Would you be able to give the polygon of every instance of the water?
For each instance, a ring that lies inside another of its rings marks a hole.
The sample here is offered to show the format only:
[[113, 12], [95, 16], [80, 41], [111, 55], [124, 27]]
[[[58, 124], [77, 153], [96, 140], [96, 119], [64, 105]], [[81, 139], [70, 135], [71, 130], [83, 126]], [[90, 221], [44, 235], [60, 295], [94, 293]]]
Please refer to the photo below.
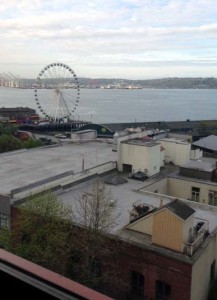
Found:
[[[97, 123], [139, 122], [162, 121], [180, 121], [188, 119], [193, 120], [203, 120], [216, 119], [217, 115], [217, 90], [213, 89], [189, 89], [185, 90], [181, 89], [154, 89], [132, 90], [106, 89], [81, 89], [80, 96], [80, 101], [75, 114], [75, 119], [85, 120]], [[0, 88], [0, 107], [13, 107], [22, 106], [37, 109], [34, 97], [34, 89], [28, 89]], [[38, 99], [43, 108], [43, 99]]]

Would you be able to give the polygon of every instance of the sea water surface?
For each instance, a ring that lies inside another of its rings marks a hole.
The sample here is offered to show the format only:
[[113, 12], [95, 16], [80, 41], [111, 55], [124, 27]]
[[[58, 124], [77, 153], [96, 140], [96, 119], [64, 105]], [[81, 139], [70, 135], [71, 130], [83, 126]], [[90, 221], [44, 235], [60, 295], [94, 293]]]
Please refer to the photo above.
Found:
[[[126, 89], [81, 89], [80, 94], [80, 100], [74, 118], [81, 120], [90, 121], [96, 123], [109, 123], [132, 122], [168, 121], [182, 121], [187, 119], [194, 120], [204, 120], [217, 119], [217, 89], [134, 89], [130, 90]], [[34, 94], [34, 89], [28, 89], [8, 88], [0, 87], [0, 107], [18, 107], [22, 106], [37, 109]], [[38, 99], [43, 108], [44, 103], [43, 99]]]

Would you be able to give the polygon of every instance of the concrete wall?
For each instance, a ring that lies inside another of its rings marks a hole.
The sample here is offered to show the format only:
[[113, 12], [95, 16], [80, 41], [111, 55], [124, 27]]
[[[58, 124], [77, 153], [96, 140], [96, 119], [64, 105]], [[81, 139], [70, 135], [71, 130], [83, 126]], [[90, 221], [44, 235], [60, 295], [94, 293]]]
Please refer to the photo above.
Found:
[[132, 165], [132, 171], [134, 172], [141, 171], [143, 172], [147, 170], [147, 175], [150, 176], [159, 173], [160, 169], [160, 144], [155, 145], [150, 147], [144, 145], [140, 145], [130, 144], [121, 143], [121, 144], [118, 151], [119, 152], [118, 159], [118, 169], [119, 171], [123, 171], [123, 164], [127, 164]]
[[146, 192], [155, 193], [156, 196], [164, 196], [164, 197], [168, 196], [168, 199], [177, 198], [189, 200], [191, 200], [192, 194], [192, 187], [200, 188], [200, 203], [209, 204], [209, 192], [212, 191], [217, 192], [217, 185], [214, 183], [200, 182], [195, 179], [196, 180], [191, 180], [187, 179], [167, 177], [163, 179], [146, 186], [142, 189], [139, 191]]
[[161, 150], [160, 153], [160, 167], [163, 167], [164, 166], [165, 158], [165, 150]]
[[176, 149], [175, 151], [176, 145], [176, 143], [175, 142], [171, 142], [168, 138], [168, 140], [164, 139], [166, 140], [159, 140], [158, 142], [162, 143], [161, 144], [165, 149], [165, 162], [167, 163], [171, 162], [175, 163], [175, 155]]
[[0, 213], [2, 214], [1, 219], [2, 217], [1, 224], [5, 224], [2, 226], [8, 226], [10, 229], [11, 214], [10, 197], [11, 196], [4, 195], [0, 195]]
[[165, 178], [164, 179], [157, 181], [151, 184], [146, 186], [145, 189], [147, 191], [155, 193], [164, 194], [168, 194], [168, 185], [167, 185], [168, 180], [169, 179]]
[[10, 215], [10, 196], [2, 195], [0, 195], [0, 213], [7, 215]]
[[13, 195], [12, 203], [14, 203], [14, 201], [19, 200], [25, 197], [31, 193], [37, 193], [40, 191], [49, 189], [53, 188], [62, 189], [66, 188], [73, 184], [77, 181], [84, 180], [85, 178], [111, 171], [112, 170], [116, 170], [117, 166], [116, 162], [107, 162], [109, 163], [102, 164], [95, 167], [66, 176], [62, 177], [58, 175], [58, 179], [50, 181], [46, 181], [38, 184], [34, 184], [34, 187], [29, 186], [19, 189], [18, 192], [14, 192]]
[[191, 144], [180, 143], [176, 143], [175, 152], [175, 160], [174, 164], [179, 166], [184, 165], [189, 162], [190, 158]]
[[196, 150], [191, 150], [190, 153], [190, 159], [192, 160], [196, 160], [200, 159], [203, 155], [203, 151], [199, 149], [194, 149]]
[[118, 151], [121, 143], [123, 141], [130, 140], [128, 139], [140, 138], [144, 137], [148, 135], [148, 131], [146, 130], [138, 132], [133, 132], [129, 134], [127, 134], [123, 136], [118, 136], [117, 137], [118, 133], [116, 134], [114, 144], [115, 142], [116, 146], [113, 150], [114, 150]]
[[191, 144], [192, 140], [192, 136], [187, 134], [181, 134], [170, 132], [168, 132], [167, 135], [168, 138], [174, 138], [179, 139], [183, 141], [190, 142]]
[[170, 178], [172, 177], [168, 178], [168, 195], [175, 197], [187, 199], [191, 200], [192, 196], [192, 187], [200, 188], [200, 193], [199, 202], [207, 204], [209, 204], [209, 192], [210, 190], [215, 191], [217, 192], [217, 185], [205, 183], [200, 182], [196, 180], [187, 180], [176, 178]]
[[189, 238], [193, 235], [194, 219], [194, 215], [191, 215], [188, 219], [184, 221], [183, 226], [183, 243], [187, 243], [189, 242]]
[[165, 149], [165, 162], [169, 163], [171, 162], [176, 165], [183, 165], [187, 163], [190, 159], [190, 154], [191, 144], [188, 143], [175, 141], [174, 139], [165, 139], [161, 140], [158, 140]]
[[196, 178], [198, 179], [207, 180], [211, 181], [213, 172], [211, 171], [206, 171], [198, 169], [193, 169], [182, 167], [180, 167], [179, 172], [179, 174], [183, 176]]
[[204, 245], [203, 248], [199, 250], [200, 254], [198, 258], [195, 262], [192, 268], [192, 275], [191, 296], [191, 300], [203, 300], [207, 299], [209, 291], [210, 285], [210, 272], [211, 266], [214, 260], [216, 260], [215, 278], [217, 278], [217, 242], [216, 231], [215, 234], [212, 234], [205, 243], [206, 243], [206, 248]]
[[97, 133], [96, 130], [82, 130], [84, 131], [79, 131], [71, 134], [72, 143], [73, 142], [87, 142], [92, 140], [96, 138], [97, 137]]
[[152, 176], [160, 172], [161, 161], [160, 152], [160, 145], [161, 144], [150, 147], [146, 147], [148, 148], [147, 151], [148, 153], [147, 158], [148, 172], [148, 176]]

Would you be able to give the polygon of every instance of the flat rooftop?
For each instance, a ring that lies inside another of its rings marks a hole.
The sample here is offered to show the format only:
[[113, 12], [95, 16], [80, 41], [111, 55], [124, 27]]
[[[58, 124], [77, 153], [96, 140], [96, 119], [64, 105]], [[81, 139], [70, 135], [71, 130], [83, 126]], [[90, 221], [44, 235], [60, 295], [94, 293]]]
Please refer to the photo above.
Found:
[[77, 144], [73, 143], [67, 144], [61, 144], [57, 146], [43, 147], [37, 149], [16, 151], [4, 153], [0, 155], [0, 183], [1, 181], [0, 194], [9, 195], [11, 190], [32, 184], [39, 181], [67, 172], [72, 171], [75, 173], [81, 171], [84, 166], [84, 170], [104, 163], [117, 160], [117, 152], [112, 152], [112, 144], [99, 142], [87, 142], [89, 143]]
[[122, 143], [134, 145], [144, 146], [148, 147], [152, 147], [161, 144], [158, 142], [152, 141], [148, 141], [144, 139], [140, 138], [136, 139], [132, 139], [120, 142]]
[[[172, 197], [169, 197], [162, 195], [154, 193], [149, 193], [145, 192], [145, 185], [152, 183], [156, 180], [158, 180], [158, 177], [146, 180], [145, 182], [129, 178], [119, 174], [117, 175], [127, 179], [129, 182], [117, 185], [106, 184], [107, 189], [112, 195], [115, 200], [117, 200], [117, 213], [119, 216], [117, 225], [114, 229], [114, 233], [115, 232], [127, 225], [130, 221], [130, 217], [129, 213], [132, 209], [132, 206], [135, 202], [149, 205], [153, 207], [159, 208], [161, 204], [161, 200], [163, 200], [163, 205], [171, 201]], [[110, 178], [118, 174], [113, 173], [102, 177], [101, 176], [96, 179], [91, 179], [71, 187], [68, 189], [59, 193], [58, 194], [58, 198], [62, 200], [64, 203], [69, 204], [74, 208], [75, 203], [78, 198], [82, 195], [84, 191], [88, 189], [94, 180], [98, 180], [104, 182], [109, 178]], [[188, 200], [180, 199], [190, 206], [196, 211], [194, 217], [200, 219], [202, 218], [209, 221], [209, 231], [212, 232], [217, 226], [217, 208], [212, 206], [194, 202]]]
[[[163, 205], [171, 201], [172, 197], [167, 197], [162, 195], [144, 192], [143, 188], [145, 186], [158, 179], [159, 178], [149, 179], [143, 182], [125, 177], [119, 174], [119, 176], [126, 178], [129, 182], [118, 185], [114, 185], [106, 184], [107, 189], [111, 192], [113, 199], [117, 200], [116, 214], [119, 215], [117, 224], [110, 233], [117, 234], [122, 238], [148, 249], [152, 249], [170, 257], [171, 256], [175, 257], [178, 259], [190, 262], [192, 260], [187, 255], [181, 254], [175, 251], [171, 250], [152, 244], [150, 236], [123, 228], [130, 223], [130, 216], [129, 212], [132, 210], [132, 206], [135, 202], [145, 204], [154, 207], [159, 208], [161, 204], [161, 200], [163, 200]], [[198, 221], [208, 221], [209, 233], [213, 232], [217, 227], [217, 208], [212, 206], [202, 204], [182, 199], [184, 202], [195, 210], [194, 216], [196, 225]], [[118, 175], [114, 173], [115, 174], [110, 174], [103, 177], [100, 177], [83, 182], [59, 193], [58, 194], [58, 198], [66, 204], [70, 205], [76, 211], [76, 201], [90, 186], [94, 180], [104, 181], [113, 176]]]
[[216, 167], [216, 162], [210, 161], [204, 161], [200, 160], [196, 161], [190, 160], [187, 164], [180, 166], [183, 168], [199, 170], [208, 172], [212, 172]]
[[172, 173], [174, 174], [169, 174], [170, 179], [171, 178], [174, 178], [182, 180], [187, 181], [195, 182], [208, 185], [213, 186], [217, 186], [217, 182], [203, 179], [201, 179], [194, 177], [187, 176], [181, 175], [178, 173]]
[[[0, 162], [1, 166], [0, 173], [1, 185], [0, 190], [0, 194], [9, 194], [12, 189], [18, 188], [66, 172], [74, 171], [75, 173], [82, 171], [83, 165], [85, 170], [108, 162], [117, 160], [117, 152], [112, 152], [112, 144], [103, 142], [90, 142], [82, 144], [63, 144], [53, 147], [44, 147], [32, 150], [20, 151], [2, 154], [0, 156]], [[162, 178], [162, 174], [153, 178], [148, 178], [145, 182], [127, 178], [128, 182], [116, 186], [114, 185], [106, 184], [108, 191], [110, 191], [113, 197], [117, 202], [118, 223], [113, 229], [112, 233], [117, 233], [130, 222], [129, 212], [132, 210], [132, 206], [135, 202], [139, 202], [145, 204], [158, 208], [163, 200], [163, 205], [171, 201], [172, 197], [151, 193], [146, 193], [143, 189], [146, 185], [150, 184]], [[83, 181], [82, 183], [76, 184], [66, 189], [57, 191], [58, 198], [66, 204], [70, 204], [75, 210], [76, 204], [76, 199], [83, 194], [84, 190], [88, 189], [94, 180], [104, 181], [118, 173], [114, 173], [88, 180]], [[183, 201], [196, 210], [195, 217], [209, 222], [209, 232], [213, 232], [217, 227], [217, 208], [214, 207], [185, 200]], [[137, 243], [144, 245], [146, 239], [142, 239], [138, 238]], [[159, 251], [163, 251], [167, 254], [171, 252], [159, 246]], [[130, 230], [132, 237], [128, 236], [128, 240], [133, 242], [134, 236]], [[150, 237], [147, 236], [147, 245], [150, 244]], [[122, 173], [117, 175], [124, 177]]]
[[169, 142], [172, 143], [170, 142], [181, 144], [189, 144], [189, 142], [186, 142], [186, 138], [181, 139], [183, 138], [176, 138], [170, 137], [172, 138], [160, 138], [159, 141]]

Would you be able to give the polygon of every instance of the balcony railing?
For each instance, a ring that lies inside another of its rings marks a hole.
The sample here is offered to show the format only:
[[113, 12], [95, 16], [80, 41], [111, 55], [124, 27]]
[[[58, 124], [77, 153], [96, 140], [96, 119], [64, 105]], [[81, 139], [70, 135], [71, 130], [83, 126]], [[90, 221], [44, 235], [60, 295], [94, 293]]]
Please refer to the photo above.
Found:
[[198, 231], [196, 227], [194, 228], [195, 232], [193, 236], [191, 238], [190, 242], [186, 243], [184, 243], [184, 251], [187, 255], [192, 256], [195, 252], [200, 246], [203, 242], [206, 237], [206, 236], [208, 233], [209, 228], [209, 224], [207, 220], [202, 220], [205, 221], [203, 225], [202, 225]]

